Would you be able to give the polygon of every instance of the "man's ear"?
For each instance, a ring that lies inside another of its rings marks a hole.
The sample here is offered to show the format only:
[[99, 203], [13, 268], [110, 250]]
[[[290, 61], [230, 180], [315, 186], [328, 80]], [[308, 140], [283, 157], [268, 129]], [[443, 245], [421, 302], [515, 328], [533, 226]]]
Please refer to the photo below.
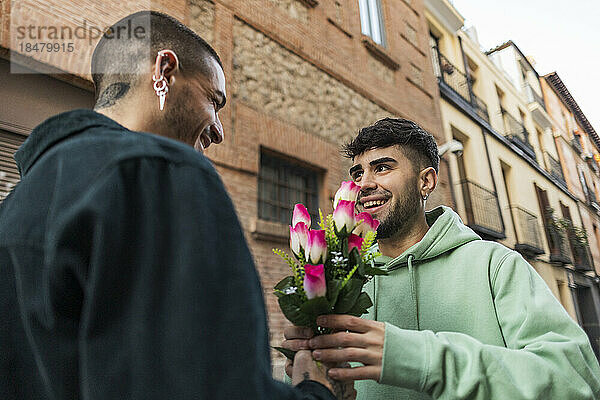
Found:
[[420, 172], [420, 177], [419, 181], [420, 185], [420, 191], [421, 197], [426, 198], [431, 194], [436, 187], [438, 182], [438, 175], [433, 167], [428, 167]]
[[179, 68], [179, 61], [177, 56], [175, 52], [169, 49], [165, 49], [158, 52], [155, 62], [154, 73], [156, 77], [164, 76], [164, 77], [171, 86], [175, 80], [175, 75]]

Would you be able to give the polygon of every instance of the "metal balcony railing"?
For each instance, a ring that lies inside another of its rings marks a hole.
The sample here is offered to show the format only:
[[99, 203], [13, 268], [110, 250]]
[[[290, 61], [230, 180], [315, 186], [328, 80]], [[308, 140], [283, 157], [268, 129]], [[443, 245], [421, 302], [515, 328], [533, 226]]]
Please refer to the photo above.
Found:
[[516, 226], [517, 236], [517, 245], [515, 246], [516, 250], [532, 255], [536, 255], [544, 253], [537, 216], [530, 212], [518, 206], [512, 206], [511, 209]]
[[600, 170], [597, 163], [593, 157], [590, 158], [589, 157], [586, 161], [588, 165], [596, 175], [598, 175], [600, 174]]
[[578, 243], [572, 243], [573, 255], [573, 263], [575, 268], [586, 271], [590, 271], [593, 270], [590, 254], [589, 246]]
[[593, 203], [598, 204], [597, 199], [595, 193], [593, 189], [589, 187], [587, 187], [587, 196], [588, 204], [592, 205]]
[[586, 240], [581, 240], [576, 233], [576, 230], [582, 231], [582, 228], [575, 228], [570, 223], [566, 228], [566, 235], [568, 239], [572, 253], [573, 257], [572, 256], [573, 266], [577, 269], [586, 271], [593, 270], [593, 263], [592, 265], [590, 250]]
[[526, 83], [523, 85], [528, 102], [529, 103], [537, 102], [539, 104], [545, 109], [545, 103], [542, 97], [533, 89], [529, 83]]
[[503, 108], [501, 108], [501, 113], [503, 117], [505, 128], [505, 135], [518, 147], [522, 150], [530, 157], [535, 160], [536, 156], [533, 147], [529, 141], [529, 134], [524, 125]]
[[472, 94], [472, 100], [471, 104], [475, 110], [476, 113], [482, 118], [489, 123], [489, 115], [487, 105], [479, 98], [474, 94]]
[[486, 237], [493, 238], [504, 238], [504, 226], [500, 212], [497, 196], [495, 192], [487, 189], [480, 185], [470, 181], [466, 180], [460, 183], [462, 190], [467, 216], [468, 224], [474, 230]]
[[[466, 74], [460, 70], [453, 64], [440, 52], [438, 48], [434, 46], [431, 50], [436, 74], [440, 80], [441, 80], [465, 100], [470, 103], [471, 100], [469, 91], [468, 80]], [[438, 65], [436, 66], [436, 61]]]
[[571, 142], [572, 147], [579, 153], [577, 154], [582, 154], [583, 152], [583, 148], [580, 140], [579, 135], [574, 133], [574, 136]]
[[435, 74], [438, 78], [438, 82], [442, 82], [450, 88], [470, 105], [475, 113], [489, 123], [489, 115], [487, 105], [472, 92], [467, 75], [461, 71], [442, 54], [436, 46], [431, 47], [431, 54]]
[[546, 159], [547, 163], [548, 171], [554, 178], [558, 180], [565, 185], [566, 185], [565, 179], [560, 161], [556, 159], [551, 155], [547, 152], [545, 152]]
[[560, 226], [556, 218], [547, 212], [545, 228], [550, 251], [550, 261], [563, 264], [571, 263], [571, 258], [568, 239], [565, 231]]

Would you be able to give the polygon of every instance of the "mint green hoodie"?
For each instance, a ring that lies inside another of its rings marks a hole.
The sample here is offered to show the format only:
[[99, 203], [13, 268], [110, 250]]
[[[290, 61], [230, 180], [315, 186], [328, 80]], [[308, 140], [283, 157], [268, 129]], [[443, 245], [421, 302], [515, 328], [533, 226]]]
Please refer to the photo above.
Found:
[[375, 261], [384, 265], [391, 274], [372, 279], [366, 288], [374, 303], [365, 318], [386, 322], [383, 362], [380, 383], [373, 381], [356, 381], [358, 399], [371, 400], [430, 399], [591, 399], [600, 397], [600, 368], [585, 333], [568, 315], [533, 268], [517, 253], [497, 243], [485, 241], [464, 225], [457, 214], [447, 207], [439, 207], [426, 214], [430, 228], [424, 238], [395, 259], [382, 256]]

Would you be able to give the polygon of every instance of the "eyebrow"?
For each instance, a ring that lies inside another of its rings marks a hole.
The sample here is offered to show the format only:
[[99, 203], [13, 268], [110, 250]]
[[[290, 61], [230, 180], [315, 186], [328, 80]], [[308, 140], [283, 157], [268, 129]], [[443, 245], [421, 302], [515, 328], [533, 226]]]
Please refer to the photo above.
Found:
[[[369, 166], [374, 166], [383, 163], [396, 163], [398, 162], [394, 159], [390, 157], [383, 157], [376, 159], [369, 162]], [[350, 168], [349, 173], [350, 177], [356, 171], [362, 168], [362, 167], [361, 163]]]

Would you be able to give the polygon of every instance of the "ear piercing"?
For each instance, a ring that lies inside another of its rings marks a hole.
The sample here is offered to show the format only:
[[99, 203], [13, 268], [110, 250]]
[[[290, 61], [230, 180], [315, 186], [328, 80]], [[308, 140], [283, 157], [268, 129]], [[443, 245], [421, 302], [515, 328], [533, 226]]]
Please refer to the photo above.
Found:
[[153, 76], [153, 87], [156, 93], [159, 98], [159, 109], [162, 111], [164, 107], [166, 96], [169, 90], [168, 82], [161, 70], [162, 61], [162, 57], [165, 56], [174, 58], [176, 69], [179, 64], [177, 57], [172, 50], [165, 49], [158, 52], [155, 63], [155, 68]]

